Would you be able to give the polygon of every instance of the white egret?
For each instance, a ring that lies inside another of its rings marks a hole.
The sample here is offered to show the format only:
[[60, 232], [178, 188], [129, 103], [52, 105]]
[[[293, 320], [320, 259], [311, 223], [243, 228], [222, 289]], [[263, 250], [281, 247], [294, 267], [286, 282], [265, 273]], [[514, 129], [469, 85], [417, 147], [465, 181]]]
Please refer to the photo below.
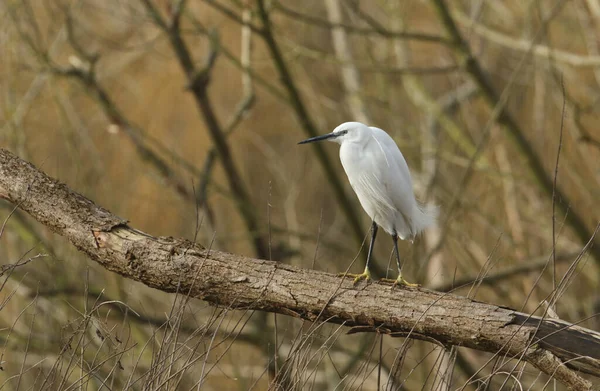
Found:
[[394, 248], [399, 274], [393, 285], [403, 285], [414, 286], [403, 279], [400, 259], [397, 242], [398, 238], [412, 240], [416, 235], [434, 222], [438, 212], [437, 207], [430, 205], [423, 205], [417, 201], [414, 194], [410, 172], [405, 159], [393, 139], [384, 130], [374, 127], [370, 127], [358, 122], [346, 122], [335, 128], [331, 133], [307, 139], [298, 144], [304, 144], [317, 141], [328, 140], [340, 144], [340, 159], [351, 185], [363, 208], [372, 220], [372, 234], [364, 272], [360, 274], [342, 274], [355, 278], [355, 284], [362, 279], [369, 280], [371, 276], [369, 266], [378, 227], [382, 228], [393, 237]]

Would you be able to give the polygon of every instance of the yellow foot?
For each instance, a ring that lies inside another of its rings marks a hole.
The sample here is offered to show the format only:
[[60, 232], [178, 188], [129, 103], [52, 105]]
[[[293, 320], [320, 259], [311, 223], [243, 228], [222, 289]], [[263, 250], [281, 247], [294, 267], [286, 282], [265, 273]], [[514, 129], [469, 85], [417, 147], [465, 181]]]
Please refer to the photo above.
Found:
[[343, 273], [339, 273], [338, 276], [341, 277], [345, 277], [354, 278], [354, 280], [353, 284], [356, 285], [359, 281], [364, 279], [368, 283], [370, 279], [371, 281], [371, 276], [370, 271], [366, 270], [361, 274]]
[[392, 287], [399, 286], [404, 286], [416, 288], [421, 286], [418, 284], [410, 283], [405, 280], [402, 276], [400, 276], [396, 279], [390, 279], [384, 278], [380, 279], [380, 282], [393, 284], [392, 285]]

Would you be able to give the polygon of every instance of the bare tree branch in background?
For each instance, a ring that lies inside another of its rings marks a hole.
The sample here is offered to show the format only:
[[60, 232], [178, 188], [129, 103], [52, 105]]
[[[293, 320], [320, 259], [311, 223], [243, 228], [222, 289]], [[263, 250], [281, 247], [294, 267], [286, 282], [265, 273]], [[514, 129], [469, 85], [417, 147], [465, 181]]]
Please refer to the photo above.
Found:
[[[100, 58], [96, 53], [90, 53], [80, 45], [75, 37], [72, 17], [69, 10], [64, 10], [67, 14], [65, 30], [68, 41], [76, 52], [81, 58], [74, 56], [70, 57], [71, 67], [65, 68], [54, 63], [52, 57], [52, 51], [47, 52], [40, 49], [36, 45], [30, 44], [29, 48], [42, 62], [43, 70], [51, 74], [58, 76], [74, 78], [83, 84], [86, 92], [96, 99], [103, 109], [112, 125], [117, 126], [132, 142], [141, 158], [152, 166], [166, 182], [172, 185], [178, 194], [187, 199], [193, 199], [193, 195], [188, 186], [175, 173], [172, 167], [162, 158], [146, 145], [142, 132], [133, 125], [121, 111], [109, 95], [108, 91], [98, 83], [96, 71], [96, 65]], [[26, 33], [21, 32], [21, 36], [24, 42], [32, 42]], [[16, 16], [12, 15], [14, 22], [18, 24]]]
[[526, 53], [532, 50], [533, 54], [545, 60], [562, 62], [574, 67], [596, 67], [600, 66], [600, 56], [584, 56], [559, 50], [525, 40], [515, 39], [495, 31], [480, 24], [454, 8], [450, 13], [454, 19], [470, 31], [480, 35], [494, 43], [505, 46], [513, 50], [517, 50]]
[[[356, 119], [356, 121], [368, 124], [372, 123], [368, 110], [360, 96], [361, 92], [361, 86], [359, 73], [354, 63], [353, 56], [346, 32], [343, 27], [332, 27], [331, 32], [332, 40], [336, 58], [340, 61], [342, 70], [342, 79], [346, 92], [346, 98], [351, 117]], [[340, 0], [326, 0], [325, 5], [327, 12], [329, 21], [332, 26], [341, 26], [343, 18]]]
[[421, 33], [417, 33], [402, 31], [390, 31], [380, 26], [372, 26], [372, 28], [364, 28], [338, 22], [328, 21], [298, 12], [285, 6], [280, 2], [274, 4], [274, 10], [279, 11], [291, 17], [299, 19], [311, 24], [329, 29], [342, 29], [350, 33], [354, 33], [362, 35], [371, 35], [380, 36], [388, 38], [393, 38], [411, 40], [418, 40], [428, 42], [444, 44], [449, 44], [450, 42], [446, 38], [438, 36]]
[[[243, 12], [243, 25], [241, 29], [241, 53], [240, 64], [243, 70], [242, 77], [243, 96], [235, 111], [230, 117], [223, 131], [224, 136], [228, 137], [235, 131], [254, 104], [256, 97], [254, 91], [252, 80], [252, 74], [250, 73], [251, 65], [252, 42], [251, 19], [251, 14], [249, 8]], [[207, 201], [207, 192], [211, 177], [211, 172], [218, 152], [215, 146], [208, 153], [204, 165], [202, 178], [199, 184], [197, 195], [199, 204], [204, 205]]]
[[[573, 209], [573, 205], [560, 187], [554, 188], [551, 175], [547, 172], [538, 154], [527, 139], [522, 128], [514, 119], [505, 107], [499, 111], [498, 121], [510, 135], [526, 160], [534, 177], [541, 188], [550, 198], [554, 190], [559, 201], [558, 205], [560, 210], [565, 214], [568, 223], [576, 233], [582, 243], [586, 242], [593, 236], [591, 231], [587, 226], [580, 211]], [[464, 63], [466, 71], [479, 88], [491, 110], [498, 106], [499, 100], [497, 93], [478, 62], [471, 52], [470, 48], [460, 32], [454, 20], [451, 12], [443, 0], [434, 0], [435, 8], [442, 23], [453, 42], [453, 50], [460, 61]], [[600, 244], [590, 247], [596, 261], [600, 265]]]
[[[260, 234], [258, 221], [253, 209], [251, 200], [247, 190], [236, 167], [224, 133], [214, 111], [207, 89], [210, 78], [210, 74], [218, 53], [217, 38], [213, 37], [210, 43], [210, 48], [205, 60], [205, 65], [197, 70], [188, 47], [181, 34], [178, 13], [176, 18], [169, 21], [164, 20], [150, 0], [143, 0], [144, 5], [152, 18], [167, 36], [174, 52], [187, 79], [189, 89], [193, 94], [206, 126], [213, 141], [224, 169], [237, 206], [252, 240], [257, 255], [263, 258], [268, 258], [267, 240]], [[186, 2], [182, 2], [180, 12], [182, 12]]]
[[[433, 284], [429, 286], [432, 289], [444, 292], [448, 292], [465, 287], [469, 287], [475, 284], [480, 284], [493, 286], [499, 282], [517, 276], [523, 276], [523, 274], [535, 271], [539, 271], [548, 265], [548, 257], [541, 257], [534, 259], [522, 260], [512, 267], [492, 274], [477, 276], [469, 276], [454, 280], [448, 283], [443, 283]], [[556, 254], [556, 261], [562, 263], [570, 261], [577, 257], [580, 253], [566, 253], [564, 254]]]

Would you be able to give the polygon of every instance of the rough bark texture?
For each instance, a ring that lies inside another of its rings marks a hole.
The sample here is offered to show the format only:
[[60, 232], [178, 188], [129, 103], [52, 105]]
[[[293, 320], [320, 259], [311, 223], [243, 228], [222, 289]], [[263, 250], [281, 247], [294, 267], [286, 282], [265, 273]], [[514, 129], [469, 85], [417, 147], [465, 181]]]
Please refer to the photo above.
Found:
[[389, 285], [372, 284], [353, 287], [351, 280], [338, 278], [334, 274], [288, 266], [275, 262], [253, 259], [223, 252], [211, 251], [189, 241], [168, 237], [154, 237], [129, 227], [126, 220], [114, 215], [5, 150], [0, 150], [0, 196], [15, 204], [38, 221], [69, 240], [73, 245], [109, 270], [166, 292], [185, 292], [215, 305], [279, 313], [313, 321], [317, 320], [344, 324], [355, 327], [354, 331], [370, 331], [422, 339], [447, 345], [457, 345], [523, 359], [574, 389], [588, 390], [593, 386], [574, 371], [600, 376], [600, 334], [559, 320], [544, 320], [503, 307], [474, 301], [464, 297], [421, 289], [390, 289]]

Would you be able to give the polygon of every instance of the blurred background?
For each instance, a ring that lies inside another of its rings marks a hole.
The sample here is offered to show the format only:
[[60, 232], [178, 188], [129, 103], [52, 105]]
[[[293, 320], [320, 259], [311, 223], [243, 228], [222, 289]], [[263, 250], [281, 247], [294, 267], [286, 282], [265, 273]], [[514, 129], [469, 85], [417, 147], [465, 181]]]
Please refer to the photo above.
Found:
[[[322, 1], [186, 0], [6, 0], [0, 3], [0, 144], [151, 235], [185, 237], [211, 248], [331, 272], [363, 270], [370, 223], [349, 185], [339, 161], [337, 145], [298, 146], [296, 142], [354, 120], [385, 129], [399, 145], [411, 169], [418, 199], [440, 205], [440, 221], [413, 243], [401, 243], [405, 277], [429, 287], [543, 316], [549, 306], [561, 318], [600, 331], [600, 246], [589, 248], [600, 221], [597, 205], [600, 198], [600, 0], [549, 1], [388, 1], [328, 0]], [[448, 352], [431, 343], [367, 334], [346, 335], [347, 329], [334, 325], [305, 323], [285, 316], [213, 308], [198, 300], [162, 293], [108, 272], [79, 253], [67, 242], [6, 203], [1, 203], [0, 263], [28, 263], [4, 272], [0, 294], [0, 389], [172, 390], [176, 389], [237, 390], [261, 389], [368, 390], [529, 389], [562, 388], [534, 368], [507, 357], [458, 348]], [[391, 239], [382, 234], [375, 247], [377, 277], [396, 276]]]

